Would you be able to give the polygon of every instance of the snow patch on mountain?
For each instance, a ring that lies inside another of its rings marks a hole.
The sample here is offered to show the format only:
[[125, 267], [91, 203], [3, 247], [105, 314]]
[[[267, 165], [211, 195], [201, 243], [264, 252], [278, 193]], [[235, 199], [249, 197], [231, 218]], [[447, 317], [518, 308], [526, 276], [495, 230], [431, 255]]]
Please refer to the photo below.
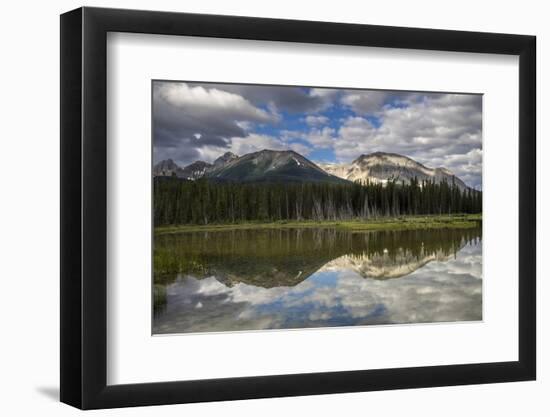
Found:
[[468, 188], [465, 183], [448, 170], [444, 168], [429, 168], [405, 156], [392, 153], [376, 152], [368, 155], [362, 155], [348, 164], [324, 164], [320, 165], [324, 170], [338, 177], [352, 181], [376, 183], [386, 184], [389, 180], [403, 181], [407, 183], [415, 178], [420, 182], [427, 180], [438, 182], [446, 181], [450, 184], [455, 183], [462, 191]]
[[230, 152], [226, 152], [215, 160], [212, 164], [202, 161], [196, 161], [191, 164], [181, 168], [171, 159], [164, 160], [155, 165], [153, 169], [153, 176], [175, 176], [182, 179], [195, 180], [205, 177], [236, 181], [305, 181], [322, 181], [335, 182], [343, 180], [355, 182], [385, 184], [392, 180], [408, 183], [415, 178], [421, 183], [427, 180], [439, 183], [446, 181], [450, 184], [454, 183], [462, 190], [468, 189], [467, 185], [450, 171], [442, 167], [433, 169], [419, 163], [408, 157], [392, 153], [377, 152], [360, 156], [349, 164], [316, 164], [292, 150], [279, 151], [266, 149], [261, 151], [246, 154], [240, 157]]

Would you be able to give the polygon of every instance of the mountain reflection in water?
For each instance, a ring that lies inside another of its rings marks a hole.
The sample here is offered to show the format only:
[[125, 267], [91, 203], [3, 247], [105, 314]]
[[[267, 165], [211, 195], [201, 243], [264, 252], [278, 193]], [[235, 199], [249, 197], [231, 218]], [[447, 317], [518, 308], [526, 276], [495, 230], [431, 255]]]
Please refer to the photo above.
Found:
[[155, 236], [154, 316], [153, 333], [175, 333], [385, 324], [481, 320], [482, 301], [481, 286], [481, 227], [476, 228], [367, 232], [356, 232], [326, 228], [242, 230], [207, 232], [190, 232]]

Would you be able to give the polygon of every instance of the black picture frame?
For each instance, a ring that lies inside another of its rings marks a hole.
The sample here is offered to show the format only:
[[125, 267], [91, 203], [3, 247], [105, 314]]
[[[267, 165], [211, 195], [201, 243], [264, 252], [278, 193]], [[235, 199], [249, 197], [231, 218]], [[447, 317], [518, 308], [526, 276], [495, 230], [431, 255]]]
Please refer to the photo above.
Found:
[[[61, 401], [82, 409], [89, 409], [322, 394], [532, 380], [536, 378], [536, 58], [536, 38], [531, 36], [288, 20], [95, 8], [84, 7], [61, 15], [61, 331]], [[519, 318], [519, 361], [453, 365], [264, 376], [107, 386], [107, 258], [107, 180], [106, 41], [108, 32], [120, 32], [328, 44], [517, 55], [519, 59]]]

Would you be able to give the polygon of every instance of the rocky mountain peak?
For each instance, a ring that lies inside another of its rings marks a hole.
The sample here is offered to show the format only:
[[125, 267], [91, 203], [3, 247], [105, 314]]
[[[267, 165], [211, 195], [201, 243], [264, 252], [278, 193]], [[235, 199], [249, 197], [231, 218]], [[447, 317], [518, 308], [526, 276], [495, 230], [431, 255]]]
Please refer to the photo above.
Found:
[[177, 175], [181, 168], [171, 159], [167, 159], [159, 162], [153, 167], [153, 176], [172, 176]]
[[220, 167], [214, 167], [208, 174], [209, 177], [219, 181], [252, 182], [328, 182], [341, 183], [346, 181], [327, 173], [305, 157], [291, 150], [278, 150], [264, 149], [259, 151], [247, 154], [230, 161]]
[[213, 165], [218, 166], [218, 165], [227, 163], [238, 158], [238, 155], [228, 151], [219, 157], [214, 161]]
[[384, 184], [390, 180], [394, 180], [408, 182], [415, 178], [420, 182], [425, 180], [434, 181], [437, 183], [444, 181], [451, 183], [455, 182], [461, 190], [469, 188], [463, 182], [450, 171], [444, 168], [438, 168], [432, 169], [406, 156], [394, 153], [380, 152], [373, 152], [375, 153], [361, 155], [349, 164], [339, 164], [323, 165], [322, 168], [332, 174], [351, 181], [378, 183]]
[[389, 181], [408, 182], [416, 178], [419, 182], [426, 181], [455, 183], [462, 191], [468, 188], [464, 182], [447, 169], [442, 167], [432, 169], [406, 156], [393, 153], [379, 152], [361, 155], [352, 162], [347, 164], [316, 164], [293, 150], [278, 150], [264, 149], [259, 151], [246, 154], [240, 157], [231, 152], [226, 152], [215, 160], [213, 164], [202, 161], [196, 161], [181, 169], [172, 159], [164, 160], [155, 165], [152, 173], [156, 176], [176, 176], [183, 179], [194, 180], [204, 177], [222, 181], [251, 182], [337, 182], [355, 181], [385, 184]]

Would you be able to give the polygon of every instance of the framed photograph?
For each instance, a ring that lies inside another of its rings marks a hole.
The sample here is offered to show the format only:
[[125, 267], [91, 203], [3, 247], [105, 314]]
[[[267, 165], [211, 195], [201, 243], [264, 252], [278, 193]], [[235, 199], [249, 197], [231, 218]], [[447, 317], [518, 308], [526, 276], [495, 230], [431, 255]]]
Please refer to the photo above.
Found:
[[93, 8], [81, 8], [61, 15], [61, 402], [87, 409], [533, 380], [536, 375], [535, 37], [529, 36], [289, 20]]

